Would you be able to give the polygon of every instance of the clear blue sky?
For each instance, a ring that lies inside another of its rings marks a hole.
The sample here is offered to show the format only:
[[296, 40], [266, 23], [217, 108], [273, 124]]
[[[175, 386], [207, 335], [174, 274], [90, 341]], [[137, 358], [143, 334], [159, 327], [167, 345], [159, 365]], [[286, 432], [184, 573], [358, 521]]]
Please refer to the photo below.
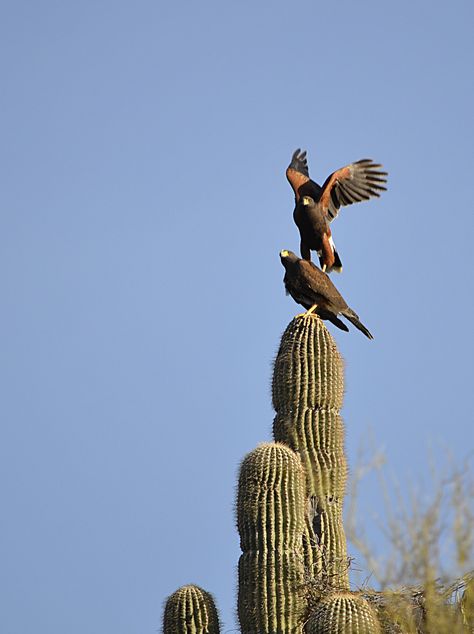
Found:
[[[382, 162], [389, 171], [389, 191], [378, 200], [344, 209], [332, 228], [346, 270], [333, 281], [375, 336], [373, 343], [356, 331], [334, 333], [347, 364], [345, 417], [349, 464], [354, 466], [358, 448], [372, 434], [397, 476], [429, 481], [429, 452], [441, 464], [448, 452], [459, 462], [472, 450], [473, 287], [473, 5], [471, 1], [332, 2], [199, 2], [6, 0], [0, 11], [1, 120], [0, 125], [1, 391], [0, 481], [2, 506], [0, 553], [1, 631], [5, 634], [113, 634], [150, 633], [160, 629], [163, 599], [183, 583], [196, 582], [215, 594], [226, 631], [233, 630], [238, 545], [233, 506], [238, 463], [248, 451], [271, 436], [270, 369], [282, 331], [299, 308], [284, 294], [279, 249], [298, 249], [298, 235], [292, 220], [292, 194], [283, 173], [296, 146], [308, 149], [311, 175], [320, 182], [334, 169], [365, 156]], [[369, 511], [379, 507], [378, 497], [366, 491], [360, 504]]]

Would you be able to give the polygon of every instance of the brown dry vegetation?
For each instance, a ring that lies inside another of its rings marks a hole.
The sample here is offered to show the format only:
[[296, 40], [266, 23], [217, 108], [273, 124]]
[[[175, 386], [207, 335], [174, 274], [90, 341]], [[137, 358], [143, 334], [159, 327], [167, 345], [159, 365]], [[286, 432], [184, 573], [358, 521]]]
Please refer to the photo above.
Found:
[[[383, 458], [379, 455], [370, 463], [356, 468], [352, 480], [345, 526], [348, 537], [360, 554], [362, 561], [356, 563], [369, 573], [367, 578], [358, 591], [376, 607], [384, 632], [410, 634], [464, 634], [474, 632], [474, 561], [473, 557], [474, 523], [474, 483], [467, 464], [459, 468], [451, 468], [448, 475], [435, 478], [435, 469], [432, 474], [432, 493], [429, 499], [423, 499], [420, 493], [405, 493], [401, 486], [389, 483], [384, 473]], [[370, 475], [376, 475], [379, 484], [382, 516], [360, 519], [357, 512], [358, 493], [363, 480]], [[366, 537], [366, 525], [367, 521], [376, 522], [380, 527], [385, 545], [383, 557], [377, 553]]]

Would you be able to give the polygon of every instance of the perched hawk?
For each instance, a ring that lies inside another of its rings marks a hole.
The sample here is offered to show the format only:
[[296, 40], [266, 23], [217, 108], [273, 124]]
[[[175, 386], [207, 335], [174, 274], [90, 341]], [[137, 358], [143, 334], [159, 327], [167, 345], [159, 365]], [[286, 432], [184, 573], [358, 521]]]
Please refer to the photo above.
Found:
[[307, 314], [314, 312], [322, 318], [330, 321], [340, 329], [348, 331], [347, 325], [338, 318], [339, 313], [347, 319], [370, 339], [374, 339], [366, 327], [361, 323], [358, 316], [346, 303], [328, 276], [311, 262], [297, 257], [293, 252], [283, 249], [280, 253], [281, 262], [285, 268], [284, 284], [287, 292], [293, 299], [307, 309]]
[[339, 207], [380, 196], [379, 192], [385, 190], [387, 172], [380, 171], [381, 165], [373, 163], [371, 159], [363, 159], [350, 164], [336, 171], [329, 176], [321, 187], [309, 177], [306, 152], [298, 149], [293, 154], [291, 162], [286, 171], [287, 178], [295, 193], [295, 207], [293, 215], [295, 222], [299, 229], [301, 241], [300, 246], [302, 259], [311, 260], [311, 250], [317, 251], [322, 270], [329, 272], [333, 270], [338, 272], [342, 271], [342, 264], [331, 236], [330, 222], [338, 215]]

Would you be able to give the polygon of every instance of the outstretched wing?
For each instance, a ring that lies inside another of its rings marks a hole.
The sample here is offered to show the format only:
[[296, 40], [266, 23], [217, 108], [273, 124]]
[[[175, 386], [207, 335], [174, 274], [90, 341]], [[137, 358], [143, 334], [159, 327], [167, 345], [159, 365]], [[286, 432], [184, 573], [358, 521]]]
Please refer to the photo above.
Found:
[[309, 173], [307, 159], [306, 155], [307, 153], [306, 151], [302, 151], [299, 147], [293, 154], [290, 164], [287, 169], [292, 169], [301, 174], [309, 178]]
[[330, 222], [337, 216], [340, 207], [380, 196], [380, 192], [386, 190], [387, 172], [381, 171], [382, 165], [374, 163], [371, 159], [362, 159], [336, 171], [327, 178], [322, 188], [320, 203]]
[[302, 185], [310, 181], [307, 160], [306, 155], [306, 151], [302, 151], [299, 148], [293, 153], [291, 161], [286, 171], [286, 176], [294, 192], [296, 201], [297, 203], [300, 197], [299, 190]]
[[309, 173], [306, 155], [306, 151], [302, 151], [298, 149], [293, 153], [291, 162], [286, 171], [286, 175], [295, 195], [295, 201], [297, 205], [302, 196], [311, 196], [315, 201], [319, 201], [321, 193], [321, 187], [315, 182], [309, 178]]

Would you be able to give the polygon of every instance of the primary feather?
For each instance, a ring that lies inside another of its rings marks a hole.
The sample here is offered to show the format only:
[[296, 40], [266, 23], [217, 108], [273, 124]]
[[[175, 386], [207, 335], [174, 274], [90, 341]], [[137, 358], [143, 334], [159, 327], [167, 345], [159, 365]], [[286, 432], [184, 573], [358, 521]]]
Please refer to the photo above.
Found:
[[[341, 207], [380, 196], [380, 192], [386, 190], [387, 172], [381, 170], [382, 166], [369, 159], [362, 159], [337, 170], [327, 178], [322, 187], [310, 178], [306, 152], [299, 149], [293, 153], [291, 161], [286, 171], [286, 175], [295, 195], [294, 219], [299, 229], [301, 241], [301, 256], [307, 260], [311, 260], [311, 250], [318, 251], [321, 266], [329, 272], [333, 270], [340, 271], [342, 267], [338, 254], [332, 241], [330, 224], [337, 216]], [[302, 204], [306, 197], [312, 198], [312, 205]]]

